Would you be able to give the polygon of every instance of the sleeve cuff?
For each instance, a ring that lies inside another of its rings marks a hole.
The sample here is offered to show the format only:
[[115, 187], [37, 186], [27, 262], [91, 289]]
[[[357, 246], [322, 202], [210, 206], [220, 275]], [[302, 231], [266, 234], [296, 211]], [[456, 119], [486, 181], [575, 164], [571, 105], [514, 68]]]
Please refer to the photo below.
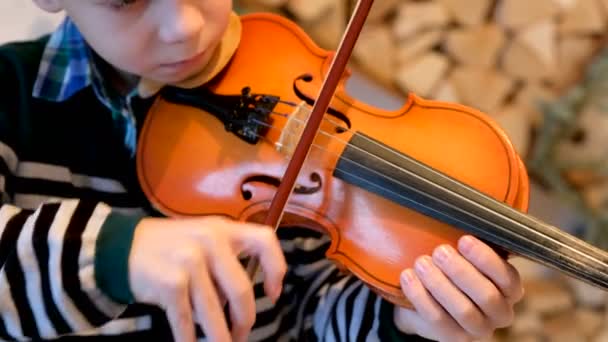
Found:
[[134, 234], [136, 226], [144, 216], [138, 215], [125, 215], [112, 211], [107, 217], [100, 230], [96, 243], [95, 266], [95, 279], [98, 287], [111, 298], [120, 303], [129, 304], [134, 302], [134, 297], [131, 291], [129, 280], [128, 262]]

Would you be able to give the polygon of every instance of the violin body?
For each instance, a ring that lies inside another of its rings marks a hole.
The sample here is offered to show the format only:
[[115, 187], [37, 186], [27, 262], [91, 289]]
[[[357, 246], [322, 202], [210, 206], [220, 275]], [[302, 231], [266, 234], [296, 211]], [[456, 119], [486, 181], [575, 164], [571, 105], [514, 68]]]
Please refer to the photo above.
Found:
[[[411, 307], [400, 287], [399, 276], [404, 269], [411, 267], [418, 256], [431, 253], [440, 244], [455, 244], [464, 231], [430, 216], [404, 206], [337, 176], [357, 172], [356, 168], [344, 167], [346, 149], [355, 148], [350, 142], [360, 133], [400, 153], [411, 157], [521, 212], [527, 211], [529, 191], [526, 169], [506, 135], [493, 120], [481, 112], [461, 105], [429, 100], [410, 94], [402, 107], [394, 111], [383, 110], [357, 100], [346, 93], [345, 86], [350, 74], [345, 72], [330, 105], [331, 112], [327, 114], [299, 176], [282, 218], [281, 225], [307, 227], [329, 234], [332, 242], [326, 256], [355, 275], [388, 300], [402, 306]], [[289, 153], [276, 146], [287, 146], [290, 134], [297, 138], [298, 129], [292, 130], [294, 106], [279, 101], [271, 110], [288, 115], [270, 115], [270, 127], [256, 143], [247, 142], [226, 129], [226, 123], [198, 108], [168, 101], [160, 96], [149, 111], [140, 136], [137, 157], [138, 174], [142, 188], [154, 206], [165, 215], [175, 217], [209, 215], [224, 215], [242, 221], [263, 221], [289, 160]], [[268, 94], [293, 103], [309, 102], [317, 96], [334, 53], [320, 48], [295, 24], [280, 16], [259, 13], [243, 16], [241, 44], [227, 67], [204, 88], [216, 95], [239, 95], [246, 86], [254, 93]]]

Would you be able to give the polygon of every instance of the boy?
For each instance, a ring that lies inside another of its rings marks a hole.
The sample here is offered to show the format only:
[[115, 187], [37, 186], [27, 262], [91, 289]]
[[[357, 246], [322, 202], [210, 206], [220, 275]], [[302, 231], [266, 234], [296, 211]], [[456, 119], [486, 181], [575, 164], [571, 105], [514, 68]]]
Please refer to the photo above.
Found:
[[[417, 310], [393, 307], [352, 276], [343, 275], [322, 255], [329, 244], [326, 237], [299, 228], [275, 234], [270, 228], [213, 217], [182, 219], [157, 218], [138, 187], [134, 166], [134, 144], [150, 99], [142, 95], [164, 84], [201, 83], [213, 76], [226, 60], [210, 66], [218, 51], [229, 52], [240, 31], [230, 0], [34, 0], [39, 7], [50, 12], [65, 11], [68, 19], [48, 38], [0, 47], [0, 187], [3, 201], [0, 210], [0, 337], [7, 339], [65, 339], [96, 336], [146, 337], [190, 342], [203, 335], [214, 341], [242, 340], [417, 340], [466, 341], [491, 334], [494, 329], [511, 324], [514, 305], [524, 294], [517, 271], [476, 238], [462, 238], [458, 251], [442, 245], [432, 256], [421, 257], [413, 270], [403, 270], [402, 288]], [[250, 283], [237, 257], [241, 251], [260, 259], [263, 275]], [[225, 316], [222, 305], [225, 299], [230, 310]]]

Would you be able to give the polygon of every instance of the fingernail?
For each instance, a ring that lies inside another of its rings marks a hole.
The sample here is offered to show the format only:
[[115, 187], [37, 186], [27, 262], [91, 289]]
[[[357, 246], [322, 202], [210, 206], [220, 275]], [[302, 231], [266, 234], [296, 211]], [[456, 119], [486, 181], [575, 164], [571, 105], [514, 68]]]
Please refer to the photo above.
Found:
[[459, 247], [462, 252], [467, 253], [471, 250], [475, 243], [473, 239], [469, 236], [465, 236], [461, 238], [459, 242]]
[[414, 278], [414, 274], [412, 270], [410, 269], [406, 269], [406, 270], [402, 272], [401, 277], [402, 281], [405, 285], [409, 285], [413, 282]]
[[429, 271], [431, 266], [429, 261], [428, 258], [429, 257], [421, 257], [423, 258], [419, 258], [416, 263], [416, 268], [419, 272], [424, 273], [428, 272]]
[[435, 252], [435, 256], [437, 260], [441, 263], [445, 263], [453, 254], [453, 250], [451, 246], [443, 245], [442, 244]]

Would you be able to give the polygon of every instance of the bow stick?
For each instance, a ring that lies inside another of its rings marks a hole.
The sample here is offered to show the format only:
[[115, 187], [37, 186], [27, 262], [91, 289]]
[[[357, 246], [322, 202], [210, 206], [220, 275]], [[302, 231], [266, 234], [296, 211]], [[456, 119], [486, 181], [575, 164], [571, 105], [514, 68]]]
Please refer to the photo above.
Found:
[[[277, 229], [282, 218], [287, 201], [295, 186], [296, 179], [309, 152], [313, 141], [319, 129], [323, 116], [327, 110], [336, 88], [342, 76], [353, 49], [370, 10], [373, 0], [360, 0], [357, 5], [348, 25], [330, 66], [327, 76], [323, 83], [307, 124], [296, 147], [283, 178], [272, 201], [264, 223]], [[246, 268], [250, 279], [254, 279], [259, 267], [259, 260], [251, 257]]]

